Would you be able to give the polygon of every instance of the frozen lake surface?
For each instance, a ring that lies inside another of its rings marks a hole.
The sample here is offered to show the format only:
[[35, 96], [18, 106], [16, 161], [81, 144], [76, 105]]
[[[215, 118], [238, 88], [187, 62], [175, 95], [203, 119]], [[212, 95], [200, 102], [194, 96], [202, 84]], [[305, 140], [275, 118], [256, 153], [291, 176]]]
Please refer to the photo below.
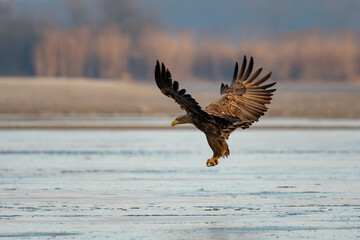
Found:
[[220, 159], [220, 165], [210, 169], [205, 166], [206, 159], [211, 157], [212, 153], [203, 134], [195, 129], [156, 130], [0, 130], [0, 239], [92, 239], [251, 239], [360, 239], [360, 129], [339, 130], [287, 129], [277, 130], [265, 129], [238, 131], [231, 135], [229, 143], [231, 155], [226, 159]]

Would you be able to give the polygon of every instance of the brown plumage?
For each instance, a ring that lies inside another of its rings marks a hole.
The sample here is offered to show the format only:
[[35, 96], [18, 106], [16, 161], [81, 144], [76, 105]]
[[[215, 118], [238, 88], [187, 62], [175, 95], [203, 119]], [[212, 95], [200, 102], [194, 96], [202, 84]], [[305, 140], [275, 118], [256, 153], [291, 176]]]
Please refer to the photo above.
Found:
[[275, 85], [275, 82], [264, 85], [260, 85], [270, 78], [271, 72], [258, 80], [255, 81], [262, 71], [261, 67], [251, 75], [253, 67], [253, 58], [251, 57], [248, 67], [245, 55], [243, 61], [240, 71], [238, 71], [238, 63], [235, 64], [234, 74], [230, 86], [222, 83], [220, 88], [221, 98], [217, 101], [210, 104], [203, 110], [197, 102], [183, 89], [179, 90], [179, 85], [177, 81], [173, 81], [170, 73], [163, 63], [160, 65], [158, 60], [155, 69], [155, 77], [156, 83], [163, 94], [174, 99], [187, 114], [178, 117], [172, 122], [172, 126], [185, 123], [191, 123], [197, 128], [205, 133], [209, 145], [213, 151], [213, 157], [207, 161], [207, 166], [216, 166], [220, 157], [226, 157], [230, 154], [226, 140], [229, 136], [229, 134], [238, 128], [246, 129], [259, 119], [267, 110], [266, 104], [270, 104], [273, 93], [276, 89], [268, 89]]

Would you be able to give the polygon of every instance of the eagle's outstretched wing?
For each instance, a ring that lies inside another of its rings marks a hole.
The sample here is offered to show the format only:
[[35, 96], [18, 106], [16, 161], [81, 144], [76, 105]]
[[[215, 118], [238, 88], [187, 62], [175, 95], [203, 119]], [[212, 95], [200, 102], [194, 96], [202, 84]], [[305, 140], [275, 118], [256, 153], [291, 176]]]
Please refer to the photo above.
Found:
[[161, 68], [158, 60], [155, 68], [155, 77], [156, 83], [159, 88], [163, 94], [173, 99], [179, 104], [181, 108], [188, 112], [204, 118], [211, 121], [209, 114], [202, 110], [200, 106], [196, 100], [192, 98], [190, 94], [186, 94], [186, 90], [184, 89], [179, 90], [179, 85], [177, 81], [172, 82], [171, 72], [166, 68], [162, 62]]
[[[256, 71], [251, 75], [253, 64], [253, 58], [251, 57], [248, 67], [246, 69], [247, 61], [246, 56], [244, 56], [243, 63], [239, 73], [238, 70], [238, 63], [236, 63], [232, 82], [230, 86], [222, 84], [220, 90], [222, 97], [216, 102], [212, 103], [205, 108], [205, 111], [209, 114], [223, 118], [233, 123], [233, 126], [228, 126], [231, 133], [237, 126], [244, 128], [249, 127], [252, 123], [257, 121], [267, 110], [266, 104], [270, 104], [272, 93], [277, 89], [268, 89], [275, 85], [275, 82], [265, 85], [260, 85], [270, 78], [271, 72], [259, 80], [253, 81], [258, 77], [262, 70], [262, 67]], [[249, 122], [246, 125], [240, 124], [245, 122]]]

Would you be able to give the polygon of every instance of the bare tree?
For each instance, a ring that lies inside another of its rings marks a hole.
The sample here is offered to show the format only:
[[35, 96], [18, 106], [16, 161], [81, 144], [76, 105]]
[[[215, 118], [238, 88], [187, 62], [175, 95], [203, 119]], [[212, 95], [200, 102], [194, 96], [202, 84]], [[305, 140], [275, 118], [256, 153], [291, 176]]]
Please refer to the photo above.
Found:
[[120, 32], [117, 28], [113, 27], [109, 27], [100, 32], [96, 38], [97, 53], [99, 73], [100, 77], [111, 78], [128, 78], [128, 61], [130, 46], [130, 37], [127, 35]]

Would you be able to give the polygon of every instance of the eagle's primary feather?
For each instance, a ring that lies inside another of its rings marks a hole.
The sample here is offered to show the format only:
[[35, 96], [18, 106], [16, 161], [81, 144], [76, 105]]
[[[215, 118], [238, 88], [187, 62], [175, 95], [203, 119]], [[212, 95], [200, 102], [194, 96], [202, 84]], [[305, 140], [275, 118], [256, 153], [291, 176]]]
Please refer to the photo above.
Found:
[[259, 119], [267, 110], [266, 104], [270, 104], [273, 93], [276, 89], [271, 89], [275, 82], [264, 85], [260, 85], [271, 77], [271, 72], [263, 77], [255, 81], [260, 74], [263, 68], [258, 69], [252, 75], [253, 63], [253, 59], [251, 56], [248, 67], [246, 55], [244, 58], [240, 71], [238, 71], [238, 64], [236, 62], [232, 81], [230, 86], [222, 83], [220, 88], [221, 98], [217, 101], [210, 104], [203, 110], [201, 107], [191, 95], [186, 93], [185, 89], [179, 90], [179, 85], [177, 81], [173, 82], [170, 72], [162, 62], [161, 66], [158, 60], [155, 69], [155, 77], [156, 83], [163, 94], [174, 99], [187, 114], [178, 117], [173, 121], [172, 125], [184, 123], [191, 123], [200, 130], [204, 132], [208, 142], [214, 154], [212, 158], [207, 161], [207, 166], [214, 166], [218, 164], [218, 159], [223, 156], [227, 157], [230, 153], [226, 141], [230, 133], [238, 128], [246, 129]]

